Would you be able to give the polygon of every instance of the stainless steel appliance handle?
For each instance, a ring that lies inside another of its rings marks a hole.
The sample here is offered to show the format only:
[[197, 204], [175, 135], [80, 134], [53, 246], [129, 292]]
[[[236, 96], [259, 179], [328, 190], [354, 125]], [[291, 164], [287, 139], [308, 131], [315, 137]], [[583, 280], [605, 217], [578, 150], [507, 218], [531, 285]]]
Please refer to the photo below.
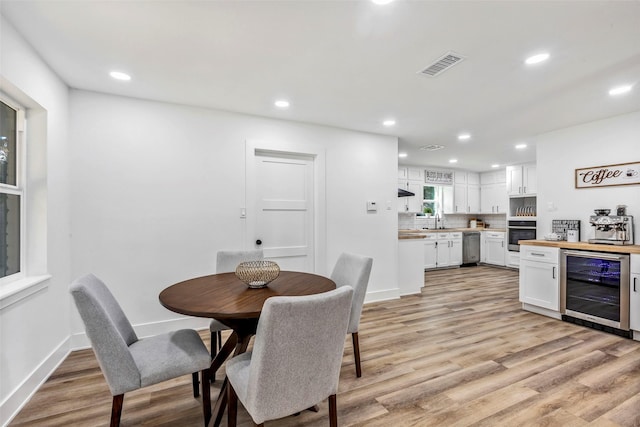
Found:
[[578, 251], [565, 250], [564, 253], [568, 256], [572, 256], [586, 258], [595, 258], [611, 260], [623, 260], [627, 257], [624, 255], [611, 254], [605, 253], [601, 253]]

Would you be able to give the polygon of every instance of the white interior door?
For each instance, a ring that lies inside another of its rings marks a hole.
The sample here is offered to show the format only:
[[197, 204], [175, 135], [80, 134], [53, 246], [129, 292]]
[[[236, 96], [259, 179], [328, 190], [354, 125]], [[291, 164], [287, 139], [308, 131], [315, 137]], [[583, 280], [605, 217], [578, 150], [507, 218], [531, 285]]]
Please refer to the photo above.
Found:
[[314, 159], [310, 156], [282, 154], [255, 151], [252, 174], [247, 175], [247, 236], [249, 240], [249, 247], [262, 248], [266, 259], [276, 261], [282, 270], [314, 272]]

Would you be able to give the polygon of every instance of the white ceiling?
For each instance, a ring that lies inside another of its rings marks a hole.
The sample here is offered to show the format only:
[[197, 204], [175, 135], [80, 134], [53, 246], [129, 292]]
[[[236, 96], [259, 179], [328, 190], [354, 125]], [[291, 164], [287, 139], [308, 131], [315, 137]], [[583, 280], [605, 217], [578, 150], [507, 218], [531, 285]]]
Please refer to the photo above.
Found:
[[[640, 109], [640, 84], [629, 95], [613, 98], [606, 92], [617, 84], [636, 84], [640, 79], [640, 1], [398, 1], [382, 7], [367, 1], [59, 1], [1, 0], [1, 12], [33, 46], [70, 87], [127, 96], [206, 107], [395, 136], [399, 136], [399, 149], [410, 156], [401, 163], [450, 167], [448, 159], [459, 158], [456, 168], [487, 171], [492, 163], [507, 165], [536, 159], [531, 137], [544, 132]], [[467, 59], [434, 79], [416, 73], [450, 50]], [[522, 63], [527, 55], [547, 50], [552, 56], [548, 62], [529, 68]], [[132, 74], [131, 82], [116, 82], [107, 75], [113, 68]], [[277, 97], [290, 100], [291, 108], [283, 112], [272, 105]], [[418, 147], [437, 143], [446, 147], [436, 152], [424, 152]], [[474, 137], [465, 143], [456, 140], [457, 133], [469, 131]], [[381, 121], [392, 117], [398, 122], [394, 128], [384, 128]], [[525, 151], [513, 150], [516, 143], [531, 142]]]

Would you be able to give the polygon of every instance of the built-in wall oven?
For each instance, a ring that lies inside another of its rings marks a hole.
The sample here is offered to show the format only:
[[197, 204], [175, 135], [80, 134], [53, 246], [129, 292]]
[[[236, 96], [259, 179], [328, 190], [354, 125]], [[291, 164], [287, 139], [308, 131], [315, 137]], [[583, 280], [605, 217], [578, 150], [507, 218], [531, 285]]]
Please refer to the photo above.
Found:
[[625, 336], [629, 336], [629, 279], [630, 275], [629, 256], [624, 254], [563, 250], [561, 254], [561, 311], [563, 319], [588, 326], [594, 327]]
[[518, 240], [531, 240], [536, 239], [536, 220], [508, 220], [508, 250], [513, 251], [520, 251]]

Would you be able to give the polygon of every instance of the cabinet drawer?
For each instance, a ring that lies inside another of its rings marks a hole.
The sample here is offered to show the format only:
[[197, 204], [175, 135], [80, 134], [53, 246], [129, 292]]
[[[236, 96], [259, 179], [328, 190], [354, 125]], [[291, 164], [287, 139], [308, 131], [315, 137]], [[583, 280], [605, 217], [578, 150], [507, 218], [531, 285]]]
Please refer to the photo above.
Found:
[[525, 245], [520, 245], [520, 260], [526, 260], [551, 263], [555, 264], [559, 263], [559, 248], [537, 246]]
[[486, 238], [497, 239], [504, 239], [505, 235], [505, 233], [503, 232], [485, 232], [486, 234]]
[[436, 233], [427, 233], [429, 234], [425, 234], [424, 240], [433, 241], [437, 240], [438, 238], [438, 234]]
[[450, 233], [438, 233], [437, 235], [438, 240], [449, 240], [450, 238]]
[[452, 232], [447, 234], [449, 234], [449, 239], [455, 240], [456, 239], [462, 239], [462, 232]]

